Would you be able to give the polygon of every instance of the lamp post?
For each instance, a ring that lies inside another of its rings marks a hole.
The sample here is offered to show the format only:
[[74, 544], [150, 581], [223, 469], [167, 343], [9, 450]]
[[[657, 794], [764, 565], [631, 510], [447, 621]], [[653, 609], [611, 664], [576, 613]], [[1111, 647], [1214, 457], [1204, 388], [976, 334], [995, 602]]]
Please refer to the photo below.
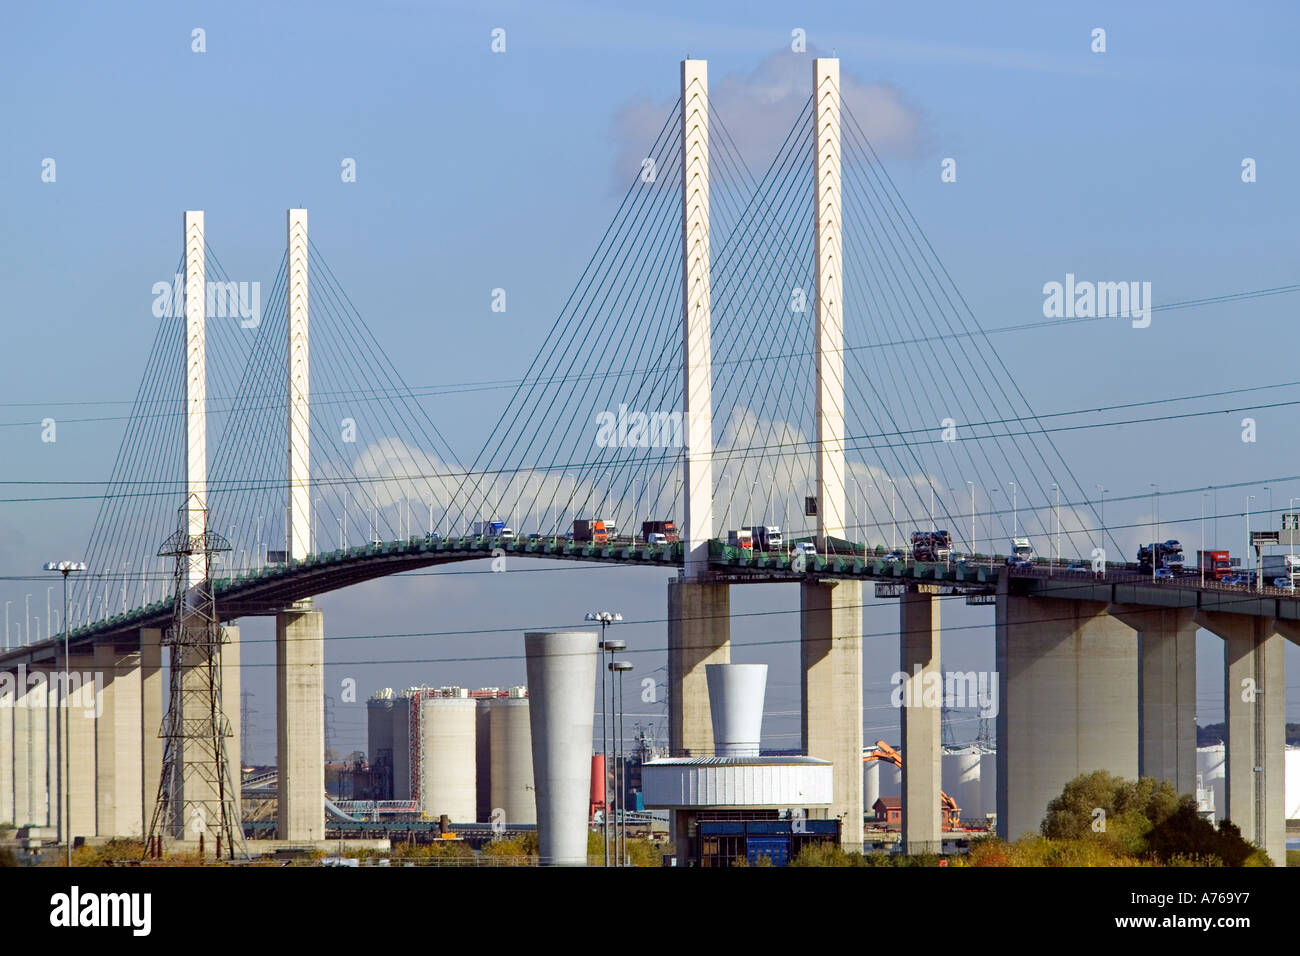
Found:
[[973, 481], [967, 480], [966, 483], [970, 486], [971, 498], [971, 527], [970, 546], [972, 561], [974, 560], [974, 555], [977, 551], [975, 535], [975, 485]]
[[885, 478], [891, 485], [891, 552], [897, 550], [896, 543], [896, 513], [895, 509], [896, 503], [896, 484], [893, 478]]
[[[626, 645], [621, 641], [607, 641], [604, 636], [608, 625], [624, 620], [620, 612], [599, 611], [586, 613], [584, 620], [591, 622], [599, 622], [601, 626], [601, 640], [598, 646], [600, 651], [607, 652], [624, 649]], [[602, 831], [604, 850], [604, 866], [609, 867], [609, 802], [608, 769], [602, 766], [602, 797], [603, 809]], [[602, 763], [608, 763], [608, 739], [604, 673], [607, 668], [601, 667], [601, 675], [602, 741], [601, 745]]]
[[1060, 489], [1058, 483], [1051, 483], [1056, 493], [1055, 511], [1056, 527], [1056, 539], [1055, 558], [1052, 565], [1048, 567], [1050, 576], [1055, 565], [1059, 563], [1061, 558], [1060, 535]]
[[1200, 585], [1204, 587], [1205, 555], [1205, 534], [1204, 530], [1205, 512], [1205, 499], [1207, 492], [1203, 490], [1200, 497], [1201, 510], [1200, 525], [1200, 547], [1198, 555], [1198, 562], [1200, 577]]
[[616, 714], [615, 766], [616, 770], [615, 797], [616, 814], [620, 808], [621, 812], [616, 819], [615, 846], [618, 865], [627, 866], [626, 809], [623, 805], [625, 782], [625, 758], [622, 754], [623, 736], [623, 719], [624, 703], [622, 674], [633, 669], [633, 663], [626, 661], [611, 661], [608, 668], [618, 675], [617, 687], [618, 699]]
[[[72, 842], [70, 830], [70, 748], [68, 744], [68, 736], [70, 732], [68, 707], [65, 699], [59, 703], [64, 713], [62, 728], [64, 743], [64, 772], [63, 803], [61, 817], [62, 835], [66, 843], [68, 868], [72, 866]], [[86, 564], [78, 561], [45, 562], [43, 569], [47, 571], [56, 571], [62, 574], [64, 610], [63, 617], [64, 625], [63, 685], [62, 690], [64, 695], [68, 694], [69, 682], [69, 630], [66, 625], [67, 619], [67, 594], [68, 578], [71, 573], [86, 570]], [[47, 612], [47, 632], [49, 618]]]
[[1100, 491], [1100, 513], [1101, 527], [1099, 537], [1099, 545], [1104, 554], [1105, 546], [1105, 530], [1104, 509], [1105, 495], [1107, 490], [1100, 482], [1094, 486]]
[[1256, 495], [1248, 495], [1246, 499], [1245, 525], [1246, 531], [1246, 558], [1248, 562], [1251, 552], [1252, 548], [1250, 530], [1250, 502]]
[[9, 613], [9, 606], [13, 601], [5, 601], [5, 650], [7, 653], [10, 649], [10, 636]]
[[1013, 481], [1008, 483], [1012, 490], [1013, 516], [1013, 549], [1014, 547], [1014, 540], [1018, 535], [1017, 489], [1015, 481]]

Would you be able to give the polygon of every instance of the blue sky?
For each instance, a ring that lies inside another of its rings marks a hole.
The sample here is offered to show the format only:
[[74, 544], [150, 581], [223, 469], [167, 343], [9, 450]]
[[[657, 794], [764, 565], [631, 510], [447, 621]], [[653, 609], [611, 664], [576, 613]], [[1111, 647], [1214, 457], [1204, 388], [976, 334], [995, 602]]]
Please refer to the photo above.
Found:
[[[1300, 282], [1293, 229], [1299, 201], [1294, 7], [1278, 2], [1229, 11], [1216, 4], [819, 4], [812, 12], [783, 4], [321, 3], [68, 4], [11, 6], [0, 31], [0, 306], [5, 334], [0, 396], [0, 452], [5, 480], [106, 479], [121, 433], [130, 400], [155, 331], [150, 290], [177, 262], [183, 209], [206, 209], [209, 241], [233, 277], [270, 282], [283, 250], [285, 207], [307, 206], [317, 243], [409, 385], [522, 375], [616, 207], [637, 109], [672, 105], [682, 56], [708, 58], [713, 87], [758, 85], [784, 66], [797, 27], [817, 53], [835, 53], [852, 80], [888, 91], [913, 125], [887, 157], [890, 172], [985, 327], [1040, 319], [1043, 283], [1075, 275], [1151, 281], [1157, 304]], [[997, 336], [995, 344], [1037, 411], [1048, 412], [1295, 380], [1291, 327], [1298, 298], [1287, 295], [1155, 315], [1147, 330], [1107, 322]], [[665, 575], [647, 571], [561, 569], [514, 575], [392, 579], [321, 599], [331, 636], [568, 623], [594, 604], [617, 606], [632, 620], [662, 619]], [[1241, 442], [1240, 414], [1067, 434], [1060, 445], [1086, 488], [1102, 481], [1114, 496], [1298, 475], [1293, 407], [1257, 411], [1258, 441]], [[355, 675], [364, 691], [411, 681], [505, 685], [522, 680], [522, 661], [360, 667], [355, 659], [471, 657], [522, 653], [518, 633], [490, 637], [330, 643], [331, 682]], [[15, 575], [84, 548], [95, 502], [0, 503], [0, 574]], [[734, 659], [774, 664], [768, 710], [792, 712], [798, 692], [794, 645], [743, 645], [798, 634], [793, 617], [736, 619]], [[459, 453], [471, 456], [506, 400], [502, 392], [430, 398], [427, 408]], [[254, 757], [267, 759], [273, 739], [269, 630], [261, 620], [245, 625], [246, 687], [258, 695]], [[1221, 713], [1219, 643], [1203, 634], [1200, 645], [1202, 721]], [[1164, 535], [1197, 541], [1198, 494], [1161, 499]], [[868, 638], [868, 705], [879, 704], [896, 656], [889, 637]], [[953, 639], [952, 667], [992, 667], [990, 626]], [[1261, 487], [1223, 493], [1221, 536], [1239, 542], [1246, 493], [1268, 500]], [[736, 611], [794, 607], [792, 589], [759, 589], [732, 597]], [[44, 582], [0, 581], [0, 600], [30, 603], [44, 617]], [[663, 624], [628, 625], [629, 643], [662, 647]], [[360, 708], [338, 705], [335, 722], [359, 746]], [[1108, 520], [1147, 521], [1151, 508], [1140, 501], [1107, 509]], [[945, 604], [946, 621], [991, 625], [991, 614]], [[895, 626], [892, 604], [866, 611], [868, 635]], [[1208, 403], [1211, 408], [1294, 398], [1292, 389]], [[1300, 666], [1289, 650], [1292, 720], [1300, 713]], [[1300, 492], [1298, 480], [1270, 485], [1275, 511]], [[492, 288], [510, 289], [509, 312], [489, 312]], [[57, 443], [40, 442], [40, 419], [60, 419]], [[955, 157], [959, 181], [940, 183], [939, 162]], [[339, 181], [342, 158], [357, 159], [357, 183]], [[490, 53], [490, 30], [506, 29], [507, 52]], [[1257, 160], [1258, 182], [1241, 182], [1242, 158]], [[1091, 53], [1091, 31], [1106, 29], [1107, 52]], [[769, 733], [797, 731], [797, 719], [775, 718]], [[206, 53], [191, 52], [193, 28], [206, 30]], [[57, 161], [56, 182], [41, 182], [43, 158]]]

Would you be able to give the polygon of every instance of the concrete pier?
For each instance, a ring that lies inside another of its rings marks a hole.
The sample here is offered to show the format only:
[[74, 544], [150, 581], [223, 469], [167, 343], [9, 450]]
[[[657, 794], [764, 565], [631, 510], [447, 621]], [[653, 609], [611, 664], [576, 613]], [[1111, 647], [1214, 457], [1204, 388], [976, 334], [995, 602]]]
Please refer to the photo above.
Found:
[[706, 665], [729, 663], [730, 596], [729, 585], [697, 583], [676, 578], [668, 583], [668, 689], [670, 750], [675, 754], [687, 753], [697, 756], [712, 756], [714, 751], [712, 720], [709, 704]]
[[1108, 613], [1136, 631], [1139, 650], [1139, 771], [1141, 775], [1169, 781], [1180, 794], [1196, 794], [1196, 626], [1191, 608], [1159, 608], [1113, 604], [1108, 607]]
[[1285, 708], [1284, 637], [1278, 632], [1274, 619], [1219, 612], [1199, 612], [1194, 621], [1224, 640], [1225, 671], [1226, 817], [1239, 827], [1244, 838], [1261, 846], [1277, 866], [1285, 866]]
[[0, 672], [0, 824], [14, 824], [14, 711], [17, 700], [16, 677], [13, 672]]
[[832, 582], [801, 583], [802, 747], [808, 756], [829, 760], [833, 763], [833, 800], [829, 813], [842, 820], [842, 845], [847, 850], [861, 850], [863, 841], [862, 760], [862, 712], [861, 585], [856, 582]]
[[1131, 628], [1106, 613], [1106, 603], [1008, 595], [1004, 576], [996, 605], [996, 657], [999, 680], [997, 814], [998, 836], [1014, 840], [1028, 833], [1038, 834], [1048, 804], [1075, 777], [1101, 769], [1132, 781], [1138, 774], [1137, 640]]
[[95, 671], [103, 683], [95, 729], [96, 797], [96, 835], [142, 837], [143, 801], [142, 781], [143, 775], [141, 729], [142, 725], [141, 658], [139, 646], [118, 646], [111, 643], [101, 643], [94, 646]]
[[280, 840], [301, 841], [324, 839], [324, 629], [322, 613], [313, 609], [308, 601], [292, 609], [276, 615], [277, 741], [279, 788], [277, 829]]
[[597, 636], [594, 632], [529, 632], [525, 634], [527, 683], [530, 694], [530, 726], [536, 796], [539, 854], [541, 865], [587, 865], [588, 807], [596, 690]]
[[[900, 671], [908, 676], [903, 687], [902, 730], [903, 785], [902, 800], [902, 836], [905, 853], [939, 853], [942, 848], [942, 817], [940, 805], [942, 774], [942, 697], [943, 677], [940, 662], [940, 612], [938, 599], [931, 595], [908, 591], [902, 594], [900, 608]], [[927, 684], [941, 688], [938, 700], [926, 700], [924, 692]]]
[[141, 833], [148, 834], [157, 800], [163, 763], [164, 741], [161, 736], [164, 693], [162, 675], [162, 629], [148, 628], [139, 631], [140, 653], [141, 733], [142, 743], [141, 766], [142, 812]]

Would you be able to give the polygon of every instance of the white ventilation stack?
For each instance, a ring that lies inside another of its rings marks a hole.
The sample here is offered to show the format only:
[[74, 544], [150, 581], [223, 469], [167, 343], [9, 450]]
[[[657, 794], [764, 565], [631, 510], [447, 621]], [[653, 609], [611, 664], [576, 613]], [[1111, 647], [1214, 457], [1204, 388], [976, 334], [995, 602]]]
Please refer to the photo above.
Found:
[[715, 756], [758, 756], [768, 664], [710, 664], [705, 666], [713, 729]]
[[525, 637], [527, 683], [531, 697], [529, 706], [540, 863], [544, 865], [587, 865], [588, 813], [597, 670], [597, 635], [593, 632], [526, 632]]

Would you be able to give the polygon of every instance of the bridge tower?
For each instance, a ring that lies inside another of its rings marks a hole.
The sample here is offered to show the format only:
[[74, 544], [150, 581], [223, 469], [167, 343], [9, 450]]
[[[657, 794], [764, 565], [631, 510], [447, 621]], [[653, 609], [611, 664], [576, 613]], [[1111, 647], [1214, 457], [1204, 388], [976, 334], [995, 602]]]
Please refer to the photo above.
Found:
[[[303, 841], [324, 839], [324, 616], [308, 598], [276, 614], [277, 756], [279, 779], [277, 830], [281, 840]], [[288, 499], [286, 539], [287, 558], [300, 562], [317, 548], [311, 538], [309, 300], [308, 210], [290, 208], [287, 213], [287, 481]]]
[[[816, 370], [817, 546], [821, 554], [829, 554], [846, 537], [843, 387], [843, 282], [839, 60], [819, 57], [813, 61], [816, 288], [815, 318]], [[829, 812], [842, 820], [842, 844], [846, 849], [861, 850], [863, 836], [862, 743], [861, 584], [857, 582], [820, 580], [801, 583], [802, 745], [808, 755], [833, 761], [833, 802]]]
[[714, 537], [712, 456], [709, 138], [709, 111], [707, 61], [688, 59], [681, 61], [682, 227], [683, 333], [684, 469], [683, 573], [668, 585], [668, 679], [670, 751], [712, 756], [714, 744], [706, 678], [707, 664], [729, 663], [729, 585], [709, 581], [709, 541]]

